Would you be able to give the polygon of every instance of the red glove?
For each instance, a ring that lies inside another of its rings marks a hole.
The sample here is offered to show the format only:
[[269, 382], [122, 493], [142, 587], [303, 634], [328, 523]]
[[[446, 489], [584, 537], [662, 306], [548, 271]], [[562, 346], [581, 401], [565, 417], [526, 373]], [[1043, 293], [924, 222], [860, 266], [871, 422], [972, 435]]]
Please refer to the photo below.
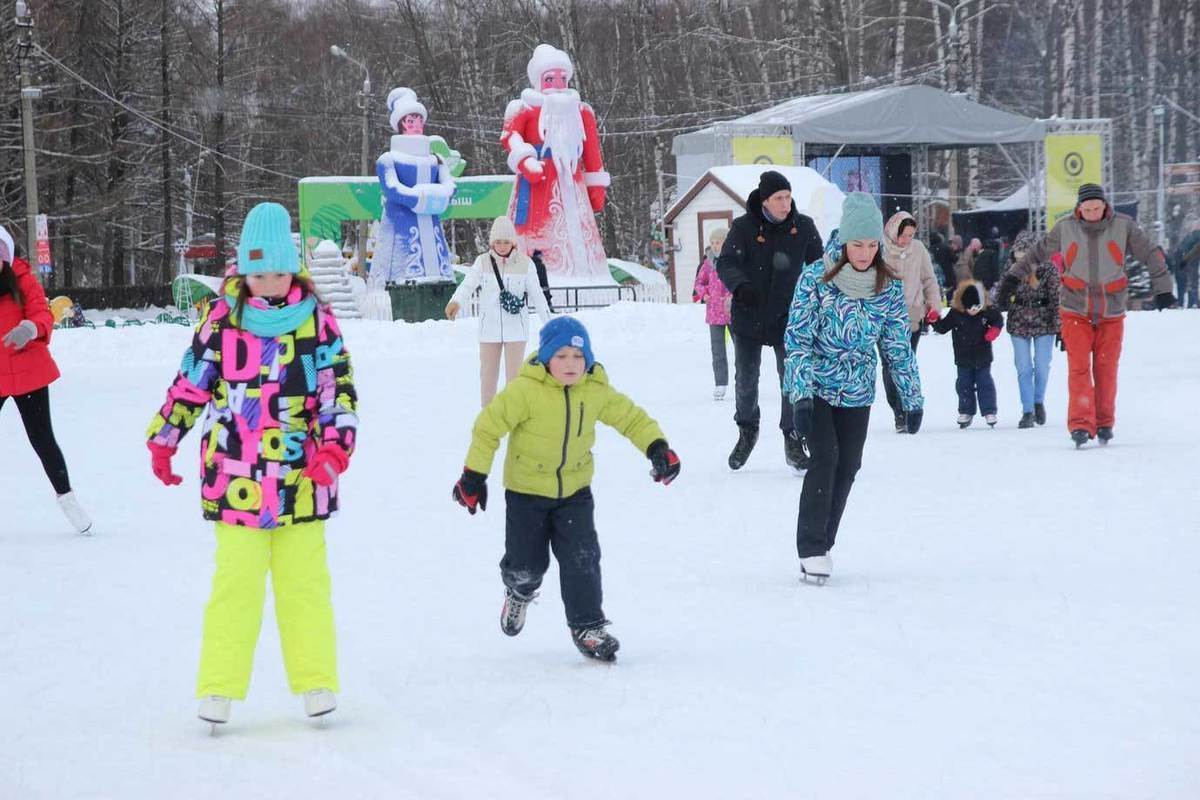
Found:
[[1000, 328], [990, 326], [985, 329], [984, 337], [987, 342], [993, 342], [1000, 336], [1001, 330]]
[[336, 481], [337, 477], [348, 468], [349, 457], [340, 445], [333, 443], [327, 443], [320, 446], [304, 470], [303, 475], [318, 485], [324, 487], [330, 486]]
[[533, 156], [529, 156], [522, 160], [518, 165], [518, 170], [523, 177], [531, 184], [537, 184], [545, 180], [545, 173], [541, 161]]
[[926, 322], [931, 325], [935, 324], [940, 321], [941, 317], [940, 310], [931, 308], [925, 317]]
[[594, 212], [599, 212], [603, 210], [605, 204], [607, 187], [601, 186], [589, 186], [587, 190], [591, 207]]
[[176, 449], [157, 444], [153, 442], [148, 442], [147, 446], [151, 453], [152, 469], [154, 476], [167, 486], [179, 485], [182, 481], [181, 476], [173, 473], [171, 466], [171, 458], [176, 454]]

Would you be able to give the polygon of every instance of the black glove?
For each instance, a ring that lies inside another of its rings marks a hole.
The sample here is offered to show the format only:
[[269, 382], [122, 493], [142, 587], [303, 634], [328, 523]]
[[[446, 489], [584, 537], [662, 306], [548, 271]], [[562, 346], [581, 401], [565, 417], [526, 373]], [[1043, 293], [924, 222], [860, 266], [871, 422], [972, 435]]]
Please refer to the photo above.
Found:
[[681, 470], [680, 460], [675, 452], [671, 450], [665, 440], [659, 439], [652, 443], [648, 449], [646, 454], [652, 465], [652, 470], [651, 474], [655, 482], [660, 482], [665, 486], [670, 484], [679, 474]]
[[468, 510], [471, 515], [475, 514], [477, 509], [486, 511], [487, 503], [487, 487], [486, 483], [487, 475], [465, 468], [461, 477], [454, 487], [452, 494], [454, 500]]
[[1059, 350], [1064, 352], [1066, 351], [1065, 344], [1061, 336], [1061, 333], [1056, 333], [1055, 339], [1055, 343]]
[[923, 418], [923, 409], [917, 409], [905, 412], [907, 433], [912, 434], [916, 434], [920, 429]]
[[1161, 293], [1155, 295], [1154, 299], [1155, 305], [1158, 311], [1171, 308], [1176, 303], [1176, 299], [1170, 291]]
[[740, 304], [746, 306], [754, 306], [758, 305], [759, 301], [758, 295], [754, 287], [748, 281], [738, 286], [734, 292], [734, 299]]
[[802, 439], [806, 439], [812, 431], [813, 401], [811, 398], [801, 398], [793, 403], [793, 429], [795, 436]]

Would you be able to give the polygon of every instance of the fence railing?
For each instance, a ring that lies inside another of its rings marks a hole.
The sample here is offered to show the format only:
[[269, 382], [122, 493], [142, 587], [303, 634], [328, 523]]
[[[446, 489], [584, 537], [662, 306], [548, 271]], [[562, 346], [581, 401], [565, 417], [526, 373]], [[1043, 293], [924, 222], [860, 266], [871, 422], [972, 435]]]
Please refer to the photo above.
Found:
[[[570, 313], [589, 309], [604, 308], [619, 302], [656, 303], [671, 303], [670, 286], [626, 285], [596, 285], [594, 286], [575, 286], [551, 287], [550, 303], [556, 313]], [[460, 317], [477, 317], [479, 312], [479, 297], [477, 291], [460, 312]], [[531, 307], [533, 303], [527, 302], [527, 308]]]

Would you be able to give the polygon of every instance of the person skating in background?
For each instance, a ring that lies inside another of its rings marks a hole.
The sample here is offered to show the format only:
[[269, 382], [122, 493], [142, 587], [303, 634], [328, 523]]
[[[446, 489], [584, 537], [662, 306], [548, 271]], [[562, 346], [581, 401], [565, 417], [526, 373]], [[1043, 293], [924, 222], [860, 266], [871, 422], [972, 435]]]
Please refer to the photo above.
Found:
[[591, 489], [596, 422], [606, 423], [627, 438], [651, 461], [653, 479], [668, 486], [680, 473], [680, 463], [656, 422], [624, 395], [613, 389], [602, 366], [595, 361], [589, 334], [580, 322], [571, 317], [557, 317], [541, 329], [539, 345], [518, 376], [481, 412], [475, 422], [464, 471], [452, 491], [453, 499], [473, 514], [488, 507], [487, 478], [502, 437], [511, 434], [503, 474], [506, 504], [505, 554], [499, 565], [506, 592], [500, 620], [503, 633], [514, 637], [523, 629], [527, 607], [536, 595], [548, 566], [551, 550], [558, 562], [561, 593], [572, 641], [583, 656], [604, 661], [614, 660], [620, 642], [605, 629], [610, 623], [603, 613], [599, 545], [594, 522], [594, 500]]
[[877, 348], [890, 369], [905, 412], [907, 433], [917, 433], [924, 413], [920, 379], [909, 338], [910, 322], [902, 284], [883, 258], [881, 240], [883, 236], [882, 216], [870, 194], [853, 193], [844, 200], [840, 230], [833, 233], [823, 259], [806, 266], [795, 289], [785, 339], [787, 348], [785, 386], [794, 407], [794, 428], [809, 441], [811, 458], [800, 498], [797, 527], [797, 547], [802, 577], [824, 582], [833, 569], [830, 555], [862, 456], [875, 390]]
[[1128, 255], [1148, 266], [1156, 308], [1170, 308], [1176, 300], [1171, 293], [1171, 277], [1161, 256], [1155, 253], [1147, 236], [1131, 217], [1115, 212], [1098, 184], [1081, 185], [1074, 214], [1059, 221], [1042, 240], [1033, 244], [1008, 272], [1018, 280], [1024, 280], [1054, 253], [1061, 253], [1064, 265], [1059, 295], [1062, 339], [1068, 356], [1068, 429], [1077, 448], [1098, 437], [1103, 444], [1113, 439], [1118, 371], [1128, 299], [1128, 280], [1124, 266]]
[[[1025, 429], [1046, 423], [1045, 397], [1055, 341], [1059, 333], [1060, 324], [1058, 298], [1060, 284], [1058, 268], [1048, 260], [1037, 266], [1027, 279], [1019, 280], [1007, 272], [996, 288], [997, 305], [1000, 310], [1007, 312], [1007, 327], [1012, 341], [1022, 410], [1018, 428]], [[1022, 258], [1038, 238], [1030, 232], [1022, 231], [1014, 240], [1011, 251], [1014, 262]]]
[[338, 476], [347, 469], [356, 441], [356, 397], [350, 359], [332, 311], [318, 303], [311, 281], [302, 273], [286, 209], [272, 202], [256, 205], [245, 219], [237, 252], [237, 270], [226, 279], [220, 296], [205, 308], [178, 374], [147, 431], [152, 471], [168, 487], [182, 482], [170, 465], [182, 438], [203, 417], [201, 447], [203, 518], [216, 523], [216, 570], [206, 612], [197, 690], [200, 718], [216, 725], [229, 721], [231, 700], [246, 698], [263, 611], [266, 573], [271, 573], [278, 627], [290, 689], [303, 697], [306, 714], [316, 717], [335, 710], [338, 684], [330, 576], [326, 558], [325, 521], [338, 510]]
[[521, 368], [528, 338], [529, 319], [528, 306], [532, 304], [544, 324], [550, 317], [550, 311], [533, 263], [518, 249], [516, 229], [507, 215], [494, 219], [489, 238], [490, 250], [478, 256], [445, 308], [445, 315], [454, 320], [475, 291], [479, 289], [480, 390], [482, 406], [486, 406], [496, 394], [501, 357], [504, 361], [506, 383], [514, 379]]
[[92, 522], [73, 492], [65, 460], [53, 431], [48, 387], [61, 376], [49, 349], [54, 320], [44, 292], [31, 267], [25, 260], [17, 257], [14, 242], [8, 231], [0, 227], [0, 410], [10, 398], [15, 402], [28, 438], [56, 494], [58, 504], [72, 526], [78, 533], [90, 533]]
[[960, 428], [966, 428], [972, 423], [977, 407], [988, 425], [994, 427], [997, 422], [997, 394], [990, 368], [993, 358], [992, 342], [999, 337], [1003, 327], [1003, 317], [997, 309], [987, 304], [987, 295], [981, 282], [970, 280], [961, 282], [956, 291], [949, 311], [932, 326], [938, 334], [951, 333], [954, 359], [957, 370], [956, 389], [958, 397], [958, 413], [957, 422]]
[[533, 263], [540, 287], [541, 286], [548, 310], [553, 314], [554, 310], [551, 290], [548, 279], [547, 270], [540, 250], [534, 250], [530, 255], [530, 259]]
[[716, 271], [714, 262], [723, 245], [728, 230], [719, 227], [710, 234], [710, 245], [697, 273], [692, 301], [706, 303], [706, 322], [709, 328], [714, 381], [713, 400], [721, 400], [725, 398], [728, 382], [728, 369], [726, 337], [730, 320], [731, 294], [721, 281]]
[[[922, 323], [933, 323], [940, 317], [941, 293], [929, 253], [916, 237], [917, 225], [911, 214], [901, 211], [893, 215], [884, 227], [883, 258], [892, 272], [900, 277], [903, 287], [910, 325], [910, 344], [915, 355], [921, 336]], [[882, 364], [882, 376], [887, 402], [893, 413], [896, 433], [907, 433], [907, 416], [885, 358]]]
[[781, 389], [780, 428], [783, 434], [786, 461], [794, 470], [806, 469], [808, 458], [802, 438], [794, 434], [792, 408], [782, 388], [784, 365], [783, 338], [796, 281], [803, 267], [822, 258], [822, 240], [811, 218], [798, 212], [792, 199], [790, 184], [782, 174], [770, 169], [761, 173], [758, 186], [747, 198], [747, 212], [734, 220], [716, 265], [719, 278], [732, 293], [731, 325], [735, 354], [735, 418], [740, 435], [728, 459], [729, 468], [737, 470], [745, 464], [758, 440], [760, 420], [758, 397], [762, 347], [770, 347], [774, 350]]
[[956, 256], [942, 234], [935, 231], [930, 234], [929, 252], [934, 265], [936, 274], [942, 294], [943, 300], [953, 293], [953, 267], [956, 260]]
[[1191, 218], [1189, 222], [1189, 231], [1177, 248], [1174, 255], [1177, 267], [1178, 301], [1183, 308], [1200, 308], [1200, 219]]
[[974, 237], [959, 254], [954, 267], [955, 292], [963, 281], [974, 280], [975, 276], [975, 262], [982, 249], [982, 242]]

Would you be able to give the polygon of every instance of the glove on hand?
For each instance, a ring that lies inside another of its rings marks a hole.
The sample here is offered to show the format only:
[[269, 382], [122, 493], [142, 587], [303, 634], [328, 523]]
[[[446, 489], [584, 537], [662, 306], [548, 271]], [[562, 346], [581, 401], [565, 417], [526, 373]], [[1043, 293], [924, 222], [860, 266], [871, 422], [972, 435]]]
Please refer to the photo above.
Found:
[[1176, 299], [1171, 292], [1163, 292], [1165, 293], [1156, 294], [1154, 300], [1156, 308], [1159, 311], [1171, 308], [1176, 303]]
[[464, 468], [463, 474], [454, 487], [452, 494], [454, 500], [468, 510], [471, 515], [475, 514], [477, 509], [486, 511], [487, 503], [487, 494], [486, 475]]
[[906, 424], [906, 429], [909, 434], [916, 434], [920, 429], [923, 418], [923, 409], [918, 409], [905, 412]]
[[182, 477], [172, 472], [171, 460], [177, 449], [157, 444], [153, 442], [148, 442], [147, 446], [151, 453], [152, 465], [152, 472], [165, 486], [179, 485], [182, 481]]
[[984, 337], [987, 342], [993, 342], [1000, 337], [1001, 329], [997, 327], [988, 326], [985, 330]]
[[666, 441], [660, 439], [651, 444], [647, 451], [647, 455], [652, 465], [652, 476], [655, 482], [660, 482], [665, 486], [670, 485], [679, 474], [681, 470], [680, 460], [675, 452], [670, 449]]
[[812, 421], [814, 404], [812, 398], [802, 398], [793, 402], [793, 429], [795, 436], [802, 439], [806, 439], [812, 431]]
[[318, 485], [324, 487], [331, 486], [336, 480], [338, 476], [348, 468], [349, 457], [340, 445], [332, 443], [326, 443], [319, 447], [304, 470], [303, 475]]
[[14, 350], [20, 350], [24, 347], [37, 336], [37, 329], [35, 324], [30, 320], [23, 320], [8, 332], [3, 339], [3, 345]]
[[734, 293], [734, 299], [740, 304], [747, 306], [754, 306], [758, 305], [759, 301], [757, 292], [751, 284], [747, 282], [738, 286]]
[[931, 325], [936, 324], [941, 318], [940, 310], [936, 309], [930, 309], [925, 318], [926, 322]]

